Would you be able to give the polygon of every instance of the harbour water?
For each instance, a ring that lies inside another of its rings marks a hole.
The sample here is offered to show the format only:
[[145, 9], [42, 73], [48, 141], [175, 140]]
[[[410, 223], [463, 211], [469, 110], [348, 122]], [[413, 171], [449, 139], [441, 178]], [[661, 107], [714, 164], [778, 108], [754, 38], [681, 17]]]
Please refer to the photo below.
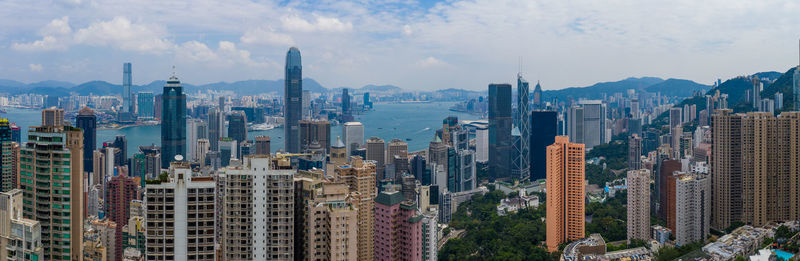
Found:
[[[378, 103], [374, 104], [374, 110], [361, 115], [355, 115], [356, 119], [365, 125], [365, 139], [374, 136], [384, 139], [388, 143], [391, 139], [396, 138], [406, 141], [409, 146], [409, 151], [418, 151], [427, 148], [436, 130], [441, 128], [443, 119], [449, 116], [456, 116], [461, 120], [477, 120], [480, 116], [451, 111], [447, 109], [455, 103], [448, 102], [433, 102], [431, 103], [394, 103], [386, 104]], [[129, 157], [138, 151], [138, 146], [160, 143], [161, 130], [159, 125], [153, 126], [138, 126], [119, 129], [97, 130], [97, 146], [101, 148], [104, 141], [112, 141], [116, 135], [126, 135], [128, 142], [128, 150]], [[29, 126], [37, 126], [41, 124], [41, 112], [36, 110], [8, 108], [5, 114], [0, 115], [21, 128], [23, 143], [28, 139], [26, 133]], [[276, 128], [271, 130], [261, 131], [248, 131], [248, 138], [252, 140], [256, 136], [271, 136], [271, 148], [274, 152], [283, 148], [283, 128]], [[331, 135], [333, 140], [342, 133], [341, 125], [331, 127]]]

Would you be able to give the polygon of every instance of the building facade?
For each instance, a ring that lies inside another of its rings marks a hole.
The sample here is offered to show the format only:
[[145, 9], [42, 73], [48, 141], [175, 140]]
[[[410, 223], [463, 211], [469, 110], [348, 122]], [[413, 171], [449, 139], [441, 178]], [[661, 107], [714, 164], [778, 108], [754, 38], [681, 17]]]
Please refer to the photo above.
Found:
[[627, 185], [628, 189], [627, 196], [627, 238], [629, 243], [632, 239], [637, 239], [646, 241], [650, 239], [650, 171], [646, 169], [637, 169], [627, 171]]
[[585, 237], [585, 188], [584, 184], [585, 174], [585, 148], [583, 144], [569, 142], [569, 136], [556, 136], [554, 144], [547, 147], [547, 172], [546, 189], [548, 193], [546, 200], [546, 242], [548, 250], [552, 252], [557, 250], [560, 244], [572, 240], [577, 240]]
[[163, 103], [162, 108], [161, 141], [161, 166], [169, 166], [170, 162], [175, 160], [175, 156], [180, 155], [185, 158], [187, 156], [186, 151], [186, 95], [184, 95], [180, 81], [173, 75], [167, 82], [163, 89], [162, 101]]
[[512, 139], [511, 134], [512, 127], [511, 108], [511, 86], [508, 84], [489, 84], [489, 110], [488, 114], [489, 120], [489, 147], [488, 151], [489, 157], [489, 167], [490, 179], [504, 179], [511, 178]]
[[302, 71], [300, 50], [295, 47], [291, 47], [287, 53], [286, 60], [285, 74], [284, 103], [284, 150], [289, 153], [300, 153], [300, 131], [299, 122], [302, 118]]

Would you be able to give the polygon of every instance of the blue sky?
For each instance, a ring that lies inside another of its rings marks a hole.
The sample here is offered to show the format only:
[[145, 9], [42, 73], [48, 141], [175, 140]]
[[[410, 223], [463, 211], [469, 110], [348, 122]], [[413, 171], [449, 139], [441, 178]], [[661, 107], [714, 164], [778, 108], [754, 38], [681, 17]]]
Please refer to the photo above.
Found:
[[295, 1], [206, 0], [184, 1], [0, 0], [0, 77], [22, 81], [60, 80], [78, 83], [93, 80], [121, 82], [122, 62], [133, 62], [135, 83], [142, 84], [167, 78], [173, 65], [183, 81], [197, 84], [221, 81], [282, 78], [284, 54], [290, 46], [298, 46], [303, 54], [304, 75], [315, 79], [327, 87], [357, 87], [367, 84], [391, 84], [414, 90], [453, 88], [483, 90], [490, 82], [513, 82], [518, 69], [531, 81], [541, 81], [544, 89], [556, 89], [641, 76], [684, 78], [704, 83], [760, 71], [772, 70], [783, 71], [798, 64], [800, 1], [687, 1], [595, 1], [589, 0], [567, 1], [472, 0], [420, 1], [411, 0]]

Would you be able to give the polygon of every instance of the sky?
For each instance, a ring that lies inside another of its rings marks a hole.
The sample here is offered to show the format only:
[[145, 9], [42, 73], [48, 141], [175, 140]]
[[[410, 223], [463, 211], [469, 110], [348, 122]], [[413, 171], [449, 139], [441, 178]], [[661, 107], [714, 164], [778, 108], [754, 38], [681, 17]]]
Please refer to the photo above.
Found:
[[119, 84], [122, 79], [122, 62], [132, 62], [134, 84], [143, 84], [168, 78], [173, 67], [182, 81], [195, 84], [254, 79], [283, 79], [286, 50], [294, 45], [302, 52], [304, 77], [311, 77], [326, 87], [358, 87], [368, 84], [391, 84], [410, 90], [427, 90], [451, 88], [486, 90], [488, 83], [513, 83], [518, 71], [531, 82], [540, 81], [544, 89], [556, 89], [643, 76], [690, 79], [702, 83], [763, 71], [784, 71], [798, 64], [798, 39], [800, 35], [800, 0], [771, 0], [749, 1], [723, 0], [624, 1], [620, 0], [541, 0], [455, 0], [433, 1], [401, 0], [328, 0], [306, 1], [197, 0], [189, 1], [150, 0], [50, 0], [0, 0], [0, 78], [29, 82], [57, 80], [79, 83], [97, 79]]

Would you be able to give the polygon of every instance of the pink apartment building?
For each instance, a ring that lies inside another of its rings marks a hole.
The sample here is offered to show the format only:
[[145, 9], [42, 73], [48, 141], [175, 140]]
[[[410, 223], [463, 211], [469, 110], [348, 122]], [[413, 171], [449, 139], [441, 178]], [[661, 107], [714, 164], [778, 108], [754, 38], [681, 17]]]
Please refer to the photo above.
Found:
[[380, 261], [411, 260], [422, 260], [422, 255], [422, 215], [418, 213], [415, 203], [406, 200], [402, 193], [395, 191], [386, 191], [380, 193], [375, 200], [375, 260]]

